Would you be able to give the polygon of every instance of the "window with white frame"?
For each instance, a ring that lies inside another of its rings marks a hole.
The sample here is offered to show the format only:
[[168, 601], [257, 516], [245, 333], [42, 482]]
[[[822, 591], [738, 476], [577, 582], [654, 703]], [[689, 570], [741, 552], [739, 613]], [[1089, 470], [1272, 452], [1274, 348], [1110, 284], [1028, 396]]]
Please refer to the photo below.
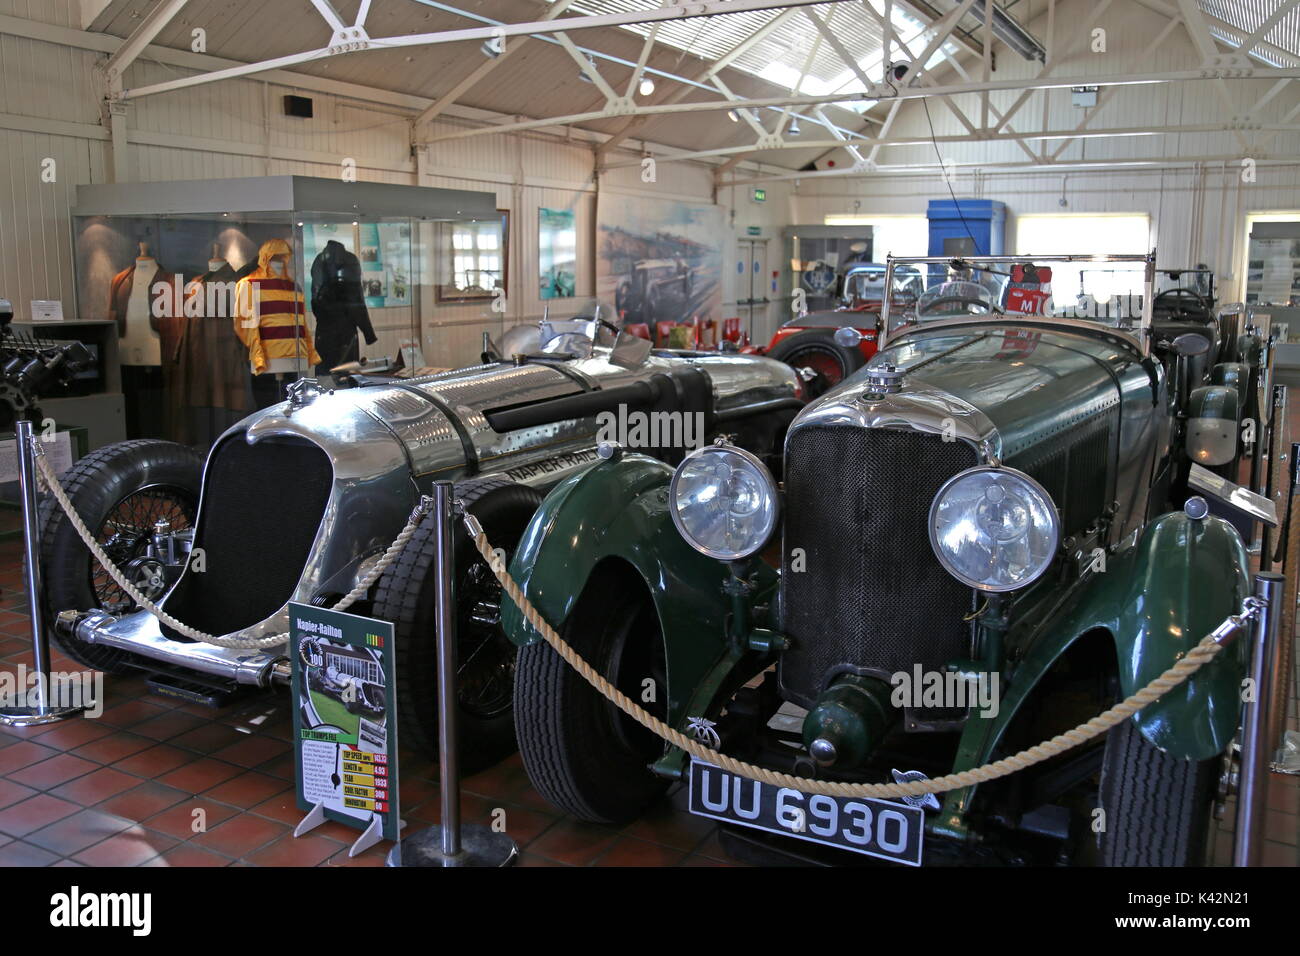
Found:
[[[1016, 218], [1015, 255], [1071, 255], [1099, 256], [1109, 254], [1141, 255], [1149, 253], [1152, 245], [1150, 216], [1146, 214], [1023, 214]], [[1063, 280], [1066, 273], [1078, 272], [1080, 289], [1066, 289], [1061, 281], [1054, 282], [1054, 291], [1058, 299], [1067, 291], [1089, 295], [1099, 302], [1109, 301], [1113, 296], [1129, 295], [1141, 288], [1143, 267], [1139, 262], [1130, 265], [1110, 264], [1102, 267], [1074, 270], [1056, 267]]]
[[504, 279], [503, 272], [502, 230], [500, 222], [456, 222], [452, 226], [452, 247], [453, 285], [456, 290], [466, 292], [488, 292], [502, 285]]

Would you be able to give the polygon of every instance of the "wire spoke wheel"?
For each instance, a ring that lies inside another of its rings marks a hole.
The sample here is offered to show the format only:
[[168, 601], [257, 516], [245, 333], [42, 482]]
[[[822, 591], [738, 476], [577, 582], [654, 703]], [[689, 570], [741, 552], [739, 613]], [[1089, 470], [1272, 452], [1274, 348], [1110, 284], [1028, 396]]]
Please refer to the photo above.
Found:
[[[187, 530], [193, 527], [197, 503], [187, 490], [173, 486], [155, 486], [141, 489], [126, 496], [111, 509], [96, 533], [96, 537], [115, 564], [121, 568], [143, 556], [150, 542], [156, 523], [161, 520], [168, 522], [171, 531]], [[91, 588], [98, 606], [114, 614], [127, 612], [135, 607], [134, 602], [92, 557], [89, 568]]]
[[787, 364], [798, 371], [807, 370], [814, 376], [807, 381], [806, 389], [810, 398], [818, 397], [822, 394], [842, 381], [845, 374], [838, 355], [821, 349], [809, 348], [786, 359]]
[[478, 561], [468, 568], [460, 583], [458, 594], [459, 618], [457, 623], [458, 645], [457, 678], [459, 699], [464, 710], [484, 719], [498, 716], [511, 710], [516, 654], [516, 648], [502, 633], [499, 624], [502, 590], [485, 562]]

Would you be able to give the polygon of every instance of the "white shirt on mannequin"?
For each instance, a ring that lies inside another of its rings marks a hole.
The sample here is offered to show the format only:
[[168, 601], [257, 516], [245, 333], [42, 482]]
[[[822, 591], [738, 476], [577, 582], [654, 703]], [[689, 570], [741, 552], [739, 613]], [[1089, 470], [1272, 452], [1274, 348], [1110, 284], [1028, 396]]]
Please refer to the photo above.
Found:
[[152, 328], [150, 323], [153, 298], [150, 287], [159, 265], [153, 258], [138, 258], [135, 263], [131, 292], [126, 308], [126, 333], [120, 338], [119, 345], [122, 365], [161, 366], [161, 346], [159, 333]]

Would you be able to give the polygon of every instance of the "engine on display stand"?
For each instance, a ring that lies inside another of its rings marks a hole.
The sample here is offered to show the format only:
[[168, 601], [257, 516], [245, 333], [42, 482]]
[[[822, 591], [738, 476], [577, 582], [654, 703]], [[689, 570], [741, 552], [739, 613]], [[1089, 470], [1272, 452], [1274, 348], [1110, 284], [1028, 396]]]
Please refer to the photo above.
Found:
[[90, 351], [80, 342], [56, 342], [32, 334], [16, 332], [12, 327], [13, 309], [9, 300], [0, 298], [0, 430], [10, 430], [19, 418], [39, 423], [43, 417], [37, 404], [39, 398], [67, 385], [75, 375], [89, 367], [93, 361]]

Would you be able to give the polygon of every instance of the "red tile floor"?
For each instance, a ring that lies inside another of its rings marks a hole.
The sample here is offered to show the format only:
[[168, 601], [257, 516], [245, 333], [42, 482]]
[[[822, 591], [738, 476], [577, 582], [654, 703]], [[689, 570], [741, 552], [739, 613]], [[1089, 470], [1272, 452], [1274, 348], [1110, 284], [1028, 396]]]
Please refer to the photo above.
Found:
[[[98, 719], [78, 718], [32, 729], [0, 729], [0, 866], [307, 866], [382, 865], [389, 844], [383, 843], [351, 860], [346, 853], [357, 832], [332, 821], [297, 840], [290, 833], [302, 815], [295, 805], [290, 747], [291, 711], [284, 692], [257, 694], [218, 711], [152, 694], [141, 677], [106, 677], [104, 711]], [[711, 822], [686, 814], [680, 788], [643, 819], [620, 829], [586, 825], [556, 812], [532, 789], [517, 756], [464, 782], [463, 819], [487, 823], [498, 808], [504, 809], [506, 828], [522, 849], [520, 863], [526, 866], [719, 866], [731, 863]], [[32, 664], [18, 541], [0, 541], [0, 670]], [[1274, 776], [1270, 783], [1265, 861], [1271, 865], [1296, 866], [1300, 807], [1300, 777]], [[412, 756], [402, 762], [401, 798], [404, 818], [415, 831], [439, 820], [439, 792], [426, 763]], [[1230, 832], [1225, 828], [1216, 835], [1214, 863], [1221, 865], [1231, 860]], [[55, 651], [55, 669], [81, 669]], [[12, 526], [12, 511], [0, 515], [0, 525]]]

